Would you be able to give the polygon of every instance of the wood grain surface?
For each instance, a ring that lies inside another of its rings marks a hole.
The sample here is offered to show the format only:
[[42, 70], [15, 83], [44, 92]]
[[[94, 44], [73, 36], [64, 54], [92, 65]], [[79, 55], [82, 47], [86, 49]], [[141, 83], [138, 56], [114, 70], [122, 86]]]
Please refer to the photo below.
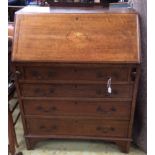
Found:
[[13, 52], [13, 61], [19, 61], [48, 62], [99, 62], [104, 63], [108, 62], [119, 63], [121, 62], [126, 63], [136, 63], [140, 62], [139, 35], [139, 31], [138, 16], [135, 12], [131, 13], [113, 12], [115, 13], [109, 12], [99, 11], [99, 12], [91, 10], [87, 11], [86, 9], [84, 13], [72, 13], [72, 11], [62, 13], [61, 8], [60, 11], [56, 10], [49, 13], [24, 13], [24, 11], [20, 13], [16, 14], [16, 23], [15, 38]]
[[127, 137], [128, 121], [107, 121], [100, 119], [93, 119], [81, 118], [83, 119], [70, 117], [63, 118], [59, 118], [55, 117], [57, 118], [47, 119], [38, 119], [32, 118], [26, 119], [27, 123], [28, 131], [28, 133], [34, 134], [47, 135], [75, 135], [91, 136], [100, 137], [104, 136], [106, 137], [110, 136], [117, 137]]
[[[136, 99], [138, 84], [140, 73], [140, 43], [138, 15], [133, 11], [126, 11], [122, 10], [118, 11], [109, 11], [90, 9], [56, 9], [42, 8], [32, 11], [27, 8], [16, 13], [16, 21], [13, 52], [14, 70], [16, 74], [16, 83], [24, 129], [26, 141], [26, 145], [28, 149], [33, 149], [36, 143], [42, 138], [67, 138], [96, 139], [111, 140], [121, 147], [122, 152], [129, 152]], [[112, 91], [109, 93], [110, 87]]]

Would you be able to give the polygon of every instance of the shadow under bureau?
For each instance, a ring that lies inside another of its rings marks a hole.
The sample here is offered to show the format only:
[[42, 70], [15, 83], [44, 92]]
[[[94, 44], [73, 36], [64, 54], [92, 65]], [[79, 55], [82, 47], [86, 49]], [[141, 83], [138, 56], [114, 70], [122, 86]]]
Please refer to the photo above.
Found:
[[97, 8], [88, 8], [90, 9], [80, 8], [65, 9], [57, 8], [32, 8], [26, 8], [16, 13], [16, 18], [14, 42], [12, 59], [14, 64], [14, 72], [16, 75], [16, 86], [19, 99], [25, 138], [28, 149], [32, 149], [37, 142], [44, 139], [54, 138], [87, 139], [95, 139], [113, 141], [119, 146], [123, 152], [128, 152], [130, 147], [132, 128], [134, 117], [137, 90], [140, 73], [140, 52], [139, 29], [138, 15], [135, 11], [127, 9], [110, 11]]

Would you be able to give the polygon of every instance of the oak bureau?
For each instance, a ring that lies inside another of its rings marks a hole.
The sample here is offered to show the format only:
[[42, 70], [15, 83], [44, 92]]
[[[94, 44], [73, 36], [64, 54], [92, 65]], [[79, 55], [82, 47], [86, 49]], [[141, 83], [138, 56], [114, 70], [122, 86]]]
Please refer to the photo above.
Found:
[[39, 141], [50, 138], [65, 139], [94, 139], [111, 141], [116, 143], [123, 152], [128, 152], [130, 146], [135, 107], [139, 76], [140, 76], [140, 42], [138, 14], [133, 10], [128, 9], [106, 10], [99, 8], [65, 8], [67, 9], [57, 8], [27, 7], [16, 13], [15, 32], [12, 59], [16, 76], [16, 86], [19, 99], [25, 138], [28, 149], [33, 149], [35, 144]]

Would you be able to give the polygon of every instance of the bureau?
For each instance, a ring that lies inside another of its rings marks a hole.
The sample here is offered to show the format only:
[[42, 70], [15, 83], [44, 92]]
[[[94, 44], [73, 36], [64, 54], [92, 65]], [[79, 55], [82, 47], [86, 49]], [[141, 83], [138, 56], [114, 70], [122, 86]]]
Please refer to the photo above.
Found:
[[128, 9], [124, 10], [115, 10], [111, 11], [98, 8], [74, 8], [70, 9], [52, 8], [39, 8], [28, 7], [16, 13], [14, 42], [12, 58], [16, 80], [17, 93], [18, 93], [26, 143], [28, 149], [33, 149], [36, 143], [39, 141], [51, 138], [64, 139], [94, 139], [111, 141], [116, 143], [120, 148], [122, 152], [128, 152], [130, 146], [132, 130], [138, 85], [140, 74], [140, 41], [138, 16], [136, 12]]

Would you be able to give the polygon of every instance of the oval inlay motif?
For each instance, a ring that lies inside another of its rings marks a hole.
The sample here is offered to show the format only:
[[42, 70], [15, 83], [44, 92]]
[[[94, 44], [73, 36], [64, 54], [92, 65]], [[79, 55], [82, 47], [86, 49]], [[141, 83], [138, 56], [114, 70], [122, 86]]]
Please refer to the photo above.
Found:
[[88, 35], [86, 33], [77, 31], [78, 32], [74, 31], [69, 32], [66, 36], [67, 40], [68, 39], [70, 44], [74, 44], [75, 47], [79, 49], [80, 48], [84, 48], [90, 43], [90, 39]]

